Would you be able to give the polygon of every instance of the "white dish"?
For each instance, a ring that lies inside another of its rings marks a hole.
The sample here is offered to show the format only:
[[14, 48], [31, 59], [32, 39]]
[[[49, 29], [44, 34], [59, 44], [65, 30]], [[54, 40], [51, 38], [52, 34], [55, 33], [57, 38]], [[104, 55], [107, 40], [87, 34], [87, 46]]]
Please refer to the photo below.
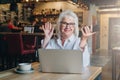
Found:
[[34, 69], [32, 67], [31, 70], [28, 70], [24, 71], [17, 68], [14, 70], [14, 71], [18, 73], [23, 73], [21, 74], [26, 73], [30, 73], [34, 72]]

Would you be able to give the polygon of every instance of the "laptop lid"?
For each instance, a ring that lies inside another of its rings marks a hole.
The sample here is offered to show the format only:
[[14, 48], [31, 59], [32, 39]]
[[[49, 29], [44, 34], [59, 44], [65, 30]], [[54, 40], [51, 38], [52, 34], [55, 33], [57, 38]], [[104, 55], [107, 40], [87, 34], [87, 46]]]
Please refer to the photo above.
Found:
[[64, 73], [82, 73], [83, 69], [83, 56], [81, 51], [79, 50], [65, 50], [61, 49], [63, 50], [53, 49], [40, 49], [38, 50], [39, 52], [39, 58], [40, 64], [40, 68], [42, 72], [49, 72]]

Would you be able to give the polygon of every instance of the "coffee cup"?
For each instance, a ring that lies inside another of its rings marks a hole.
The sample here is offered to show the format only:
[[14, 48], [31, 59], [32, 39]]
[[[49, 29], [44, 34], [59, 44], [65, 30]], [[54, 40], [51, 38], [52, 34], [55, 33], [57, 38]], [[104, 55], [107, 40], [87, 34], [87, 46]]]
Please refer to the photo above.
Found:
[[29, 63], [22, 63], [18, 64], [18, 66], [19, 70], [26, 71], [31, 70], [31, 64]]

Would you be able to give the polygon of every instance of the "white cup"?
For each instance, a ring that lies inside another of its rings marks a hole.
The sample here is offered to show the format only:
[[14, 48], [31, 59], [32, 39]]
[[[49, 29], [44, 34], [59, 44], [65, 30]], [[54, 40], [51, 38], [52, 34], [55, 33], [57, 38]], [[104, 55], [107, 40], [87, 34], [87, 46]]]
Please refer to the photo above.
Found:
[[31, 64], [29, 63], [20, 63], [19, 65], [18, 63], [18, 68], [23, 71], [31, 70]]

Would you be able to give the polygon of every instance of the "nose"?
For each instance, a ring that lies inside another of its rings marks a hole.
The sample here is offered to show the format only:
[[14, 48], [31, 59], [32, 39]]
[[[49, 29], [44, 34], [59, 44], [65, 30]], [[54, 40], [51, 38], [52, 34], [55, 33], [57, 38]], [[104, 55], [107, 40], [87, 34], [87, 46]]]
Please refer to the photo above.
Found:
[[66, 28], [70, 27], [70, 24], [68, 23], [66, 23]]

